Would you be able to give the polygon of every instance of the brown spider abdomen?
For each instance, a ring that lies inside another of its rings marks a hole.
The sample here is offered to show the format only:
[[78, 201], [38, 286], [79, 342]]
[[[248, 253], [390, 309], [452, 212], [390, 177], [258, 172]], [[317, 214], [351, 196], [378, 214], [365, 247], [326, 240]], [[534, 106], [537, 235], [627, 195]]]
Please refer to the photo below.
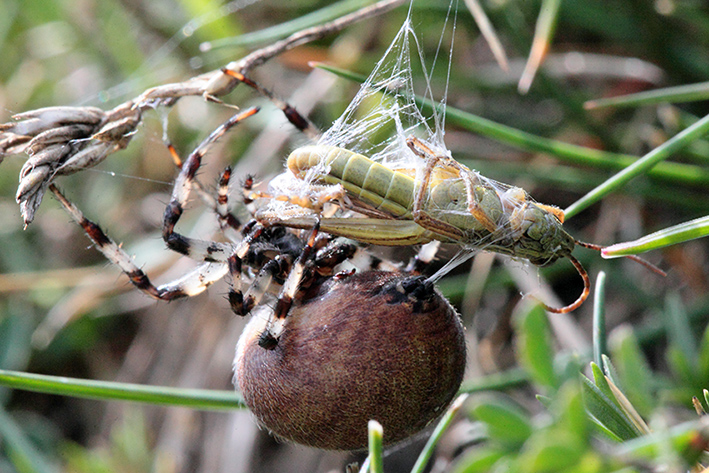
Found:
[[239, 340], [235, 362], [236, 382], [248, 406], [262, 425], [278, 436], [299, 443], [323, 449], [354, 450], [367, 447], [367, 422], [373, 418], [383, 425], [385, 443], [392, 443], [408, 437], [422, 429], [441, 414], [455, 396], [463, 377], [465, 364], [465, 345], [463, 328], [458, 315], [445, 298], [423, 278], [389, 272], [369, 271], [341, 279], [331, 278], [305, 300], [291, 309], [285, 328], [274, 350], [267, 350], [257, 345], [263, 329], [263, 317], [255, 315]]

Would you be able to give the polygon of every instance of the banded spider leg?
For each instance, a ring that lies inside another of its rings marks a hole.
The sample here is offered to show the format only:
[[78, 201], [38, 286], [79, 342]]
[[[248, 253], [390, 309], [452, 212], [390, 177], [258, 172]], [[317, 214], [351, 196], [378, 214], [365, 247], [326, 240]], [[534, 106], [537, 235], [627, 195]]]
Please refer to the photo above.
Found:
[[[181, 216], [195, 182], [195, 177], [204, 156], [213, 144], [238, 123], [256, 113], [258, 109], [250, 109], [233, 116], [214, 131], [194, 150], [183, 164], [174, 185], [171, 198], [164, 211], [162, 236], [168, 248], [195, 260], [203, 263], [191, 272], [176, 280], [156, 287], [148, 277], [124, 250], [111, 239], [98, 225], [86, 218], [80, 210], [64, 196], [54, 184], [49, 187], [76, 223], [80, 225], [102, 254], [125, 273], [133, 285], [151, 297], [161, 300], [172, 300], [177, 298], [194, 296], [202, 292], [210, 285], [225, 276], [232, 269], [232, 275], [237, 281], [240, 277], [241, 260], [247, 256], [252, 245], [262, 236], [271, 237], [271, 231], [263, 236], [263, 228], [253, 223], [243, 227], [245, 235], [241, 242], [233, 244], [201, 240], [185, 236], [175, 231], [175, 227]], [[227, 210], [226, 190], [231, 172], [227, 169], [220, 178], [220, 188], [214, 209], [223, 225], [238, 229], [240, 224]], [[280, 241], [273, 247], [294, 246], [292, 241]]]

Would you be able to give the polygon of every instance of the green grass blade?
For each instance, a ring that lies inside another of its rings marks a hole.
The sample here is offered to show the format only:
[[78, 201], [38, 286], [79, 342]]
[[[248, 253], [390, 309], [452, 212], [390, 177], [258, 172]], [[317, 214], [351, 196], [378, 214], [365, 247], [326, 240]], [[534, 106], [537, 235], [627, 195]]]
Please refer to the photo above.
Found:
[[587, 412], [593, 417], [593, 420], [601, 425], [615, 437], [622, 439], [623, 441], [636, 438], [641, 434], [616, 404], [614, 400], [609, 399], [600, 388], [583, 375], [582, 379], [583, 385], [583, 397]]
[[455, 416], [462, 406], [468, 396], [466, 393], [457, 397], [448, 409], [437, 425], [430, 437], [412, 469], [412, 473], [423, 473], [427, 464], [432, 456], [436, 446], [445, 432], [452, 422]]
[[[602, 169], [618, 170], [626, 168], [639, 161], [636, 156], [618, 153], [613, 153], [558, 141], [542, 137], [513, 128], [452, 107], [446, 106], [446, 119], [447, 123], [523, 150], [531, 152], [547, 153], [564, 162]], [[647, 172], [647, 176], [668, 182], [699, 186], [709, 186], [709, 170], [693, 165], [671, 162], [660, 162]], [[313, 65], [341, 77], [361, 83], [367, 80], [364, 76], [320, 63], [314, 63]], [[429, 101], [416, 96], [416, 103], [425, 111], [431, 111], [433, 106]]]
[[614, 258], [629, 255], [633, 255], [703, 237], [709, 235], [709, 216], [706, 216], [652, 233], [637, 240], [615, 244], [603, 249], [601, 253], [603, 258]]
[[599, 366], [603, 366], [602, 355], [607, 354], [607, 343], [605, 317], [605, 286], [606, 274], [602, 270], [598, 275], [596, 282], [593, 312], [593, 358], [595, 363]]
[[231, 391], [191, 389], [112, 382], [71, 378], [43, 375], [5, 370], [0, 370], [0, 385], [30, 391], [101, 400], [122, 400], [164, 405], [188, 407], [203, 410], [219, 410], [243, 408], [245, 404], [241, 396]]
[[611, 106], [616, 107], [627, 107], [649, 105], [654, 105], [664, 103], [677, 103], [697, 101], [709, 99], [709, 82], [701, 82], [703, 83], [690, 84], [647, 91], [631, 94], [588, 101], [584, 104], [584, 108], [589, 109], [594, 109]]
[[252, 46], [271, 43], [291, 35], [304, 29], [320, 25], [336, 19], [366, 6], [376, 3], [376, 0], [343, 0], [292, 20], [253, 32], [209, 42], [208, 47], [212, 50], [229, 47], [237, 47]]
[[504, 372], [491, 374], [480, 378], [465, 382], [459, 390], [459, 394], [466, 393], [473, 393], [493, 390], [500, 391], [521, 385], [529, 381], [529, 376], [525, 370], [521, 369], [511, 369]]
[[372, 473], [384, 473], [383, 466], [383, 429], [381, 424], [374, 420], [370, 420], [368, 425], [369, 435], [369, 471]]
[[565, 214], [568, 218], [597, 202], [605, 196], [623, 186], [635, 177], [645, 173], [660, 162], [666, 159], [691, 143], [709, 133], [709, 115], [708, 115], [650, 152], [642, 158], [615, 175], [588, 193], [565, 210]]

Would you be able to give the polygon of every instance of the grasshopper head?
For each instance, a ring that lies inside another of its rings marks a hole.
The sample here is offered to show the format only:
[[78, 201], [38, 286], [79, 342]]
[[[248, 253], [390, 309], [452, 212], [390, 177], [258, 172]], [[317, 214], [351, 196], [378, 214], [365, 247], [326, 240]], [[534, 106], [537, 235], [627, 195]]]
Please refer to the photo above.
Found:
[[539, 206], [532, 207], [533, 217], [529, 220], [531, 223], [517, 244], [526, 250], [524, 257], [537, 266], [547, 266], [554, 263], [557, 259], [569, 256], [576, 245], [576, 240], [568, 233], [564, 229], [561, 222], [555, 213]]

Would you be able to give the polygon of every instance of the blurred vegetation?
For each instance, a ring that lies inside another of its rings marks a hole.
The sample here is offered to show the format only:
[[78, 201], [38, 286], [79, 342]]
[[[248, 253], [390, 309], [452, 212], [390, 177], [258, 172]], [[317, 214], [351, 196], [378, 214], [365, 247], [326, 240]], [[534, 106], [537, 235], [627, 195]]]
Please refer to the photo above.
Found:
[[[501, 262], [483, 254], [439, 284], [460, 310], [468, 329], [471, 356], [465, 390], [486, 392], [472, 397], [438, 446], [435, 471], [688, 471], [701, 461], [709, 436], [691, 401], [709, 387], [709, 249], [704, 239], [647, 254], [670, 275], [663, 279], [628, 261], [604, 261], [597, 253], [581, 249], [576, 253], [593, 278], [605, 270], [605, 291], [570, 316], [546, 316], [519, 303], [521, 292], [545, 288], [535, 270]], [[482, 2], [507, 52], [511, 71], [502, 71], [462, 1], [459, 5], [448, 101], [455, 108], [526, 133], [542, 143], [573, 143], [589, 154], [602, 151], [601, 161], [575, 160], [561, 149], [514, 143], [450, 117], [445, 139], [455, 158], [493, 179], [525, 187], [536, 200], [566, 208], [620, 169], [617, 161], [647, 154], [708, 114], [705, 83], [709, 74], [709, 7], [699, 0], [561, 1], [548, 55], [526, 95], [516, 89], [531, 46], [541, 1]], [[23, 156], [9, 156], [0, 165], [0, 368], [90, 379], [206, 389], [230, 390], [232, 352], [243, 323], [229, 313], [223, 284], [196, 298], [169, 304], [155, 303], [133, 289], [115, 267], [109, 266], [51, 198], [44, 200], [35, 222], [24, 231], [14, 197]], [[197, 0], [2, 0], [0, 20], [0, 103], [5, 123], [12, 114], [49, 105], [94, 105], [106, 109], [133, 98], [151, 86], [180, 81], [221, 66], [304, 26], [287, 23], [330, 6], [332, 2], [262, 0], [230, 12], [229, 5]], [[1, 389], [0, 397], [0, 471], [244, 471], [326, 471], [363, 457], [318, 452], [275, 443], [257, 432], [248, 412], [227, 414], [80, 399]], [[191, 265], [164, 250], [160, 234], [161, 215], [176, 171], [161, 139], [166, 116], [169, 137], [183, 156], [231, 113], [228, 108], [193, 98], [181, 100], [173, 110], [151, 113], [130, 146], [95, 168], [57, 181], [75, 203], [127, 249], [159, 283], [183, 274]], [[709, 214], [709, 141], [699, 136], [648, 174], [639, 176], [568, 221], [567, 228], [576, 238], [605, 245], [629, 240]], [[339, 115], [357, 89], [357, 83], [332, 77], [307, 65], [315, 60], [367, 76], [399, 28], [407, 10], [401, 7], [382, 16], [350, 27], [340, 33], [290, 51], [253, 71], [253, 78], [300, 108], [314, 107], [309, 117], [324, 129]], [[211, 154], [201, 176], [210, 185], [224, 165], [236, 162], [239, 173], [255, 172], [264, 180], [281, 169], [284, 154], [305, 138], [294, 133], [276, 108], [243, 86], [224, 99], [243, 108], [258, 102], [264, 108]], [[433, 57], [448, 7], [445, 2], [415, 0], [414, 25], [429, 59]], [[698, 83], [699, 94], [677, 98], [674, 88], [632, 106], [584, 108], [585, 101]], [[570, 264], [561, 262], [540, 272], [561, 299], [570, 303], [581, 291], [581, 282]], [[181, 223], [184, 233], [210, 239], [216, 228], [212, 215], [195, 202]], [[410, 471], [419, 451], [385, 452], [384, 471]], [[432, 87], [439, 98], [447, 85], [445, 66], [433, 70]], [[323, 22], [328, 10], [306, 18], [306, 24]], [[500, 372], [518, 374], [496, 384]], [[356, 2], [342, 0], [334, 5], [346, 9]], [[454, 255], [454, 249], [445, 249], [441, 259]], [[594, 381], [578, 378], [579, 369]]]

